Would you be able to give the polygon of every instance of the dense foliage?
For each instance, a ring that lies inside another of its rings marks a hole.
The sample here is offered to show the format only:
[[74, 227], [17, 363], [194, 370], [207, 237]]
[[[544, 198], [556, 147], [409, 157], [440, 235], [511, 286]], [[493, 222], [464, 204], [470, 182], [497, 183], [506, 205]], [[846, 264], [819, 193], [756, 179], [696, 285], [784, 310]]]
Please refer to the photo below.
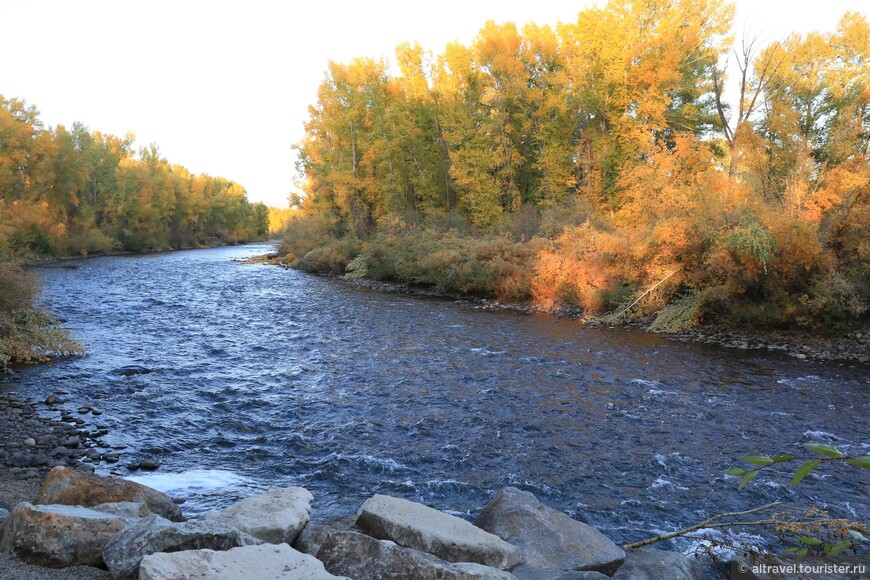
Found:
[[49, 256], [100, 253], [116, 250], [141, 251], [231, 243], [265, 237], [268, 229], [268, 209], [262, 204], [250, 204], [241, 185], [223, 178], [191, 174], [184, 167], [170, 164], [153, 144], [133, 155], [131, 135], [123, 138], [90, 131], [79, 123], [68, 130], [63, 126], [44, 128], [35, 108], [17, 99], [8, 100], [0, 96], [0, 256]]
[[584, 9], [574, 23], [546, 26], [487, 23], [470, 46], [451, 44], [437, 57], [409, 44], [396, 49], [397, 75], [383, 62], [366, 59], [330, 64], [298, 149], [306, 194], [288, 230], [284, 250], [299, 267], [408, 282], [550, 306], [576, 306], [594, 314], [633, 304], [628, 315], [661, 313], [657, 329], [683, 328], [708, 317], [765, 324], [834, 324], [863, 315], [870, 303], [870, 244], [865, 232], [870, 221], [868, 145], [870, 138], [870, 24], [858, 14], [845, 14], [834, 33], [796, 35], [762, 48], [748, 41], [729, 58], [733, 7], [722, 0], [613, 0], [604, 8]]

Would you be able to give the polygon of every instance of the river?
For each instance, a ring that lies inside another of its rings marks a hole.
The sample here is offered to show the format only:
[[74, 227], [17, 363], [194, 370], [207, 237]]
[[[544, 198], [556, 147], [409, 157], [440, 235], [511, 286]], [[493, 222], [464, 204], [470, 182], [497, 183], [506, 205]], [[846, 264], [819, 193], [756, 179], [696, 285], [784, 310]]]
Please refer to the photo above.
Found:
[[[801, 453], [806, 442], [832, 443], [851, 455], [870, 455], [870, 376], [867, 367], [796, 360], [780, 354], [675, 342], [637, 331], [586, 328], [575, 321], [544, 315], [483, 311], [465, 303], [384, 293], [280, 268], [232, 261], [270, 250], [260, 245], [126, 257], [91, 258], [40, 269], [44, 282], [42, 300], [88, 348], [88, 356], [24, 369], [2, 381], [39, 400], [54, 392], [64, 392], [69, 410], [87, 403], [104, 412], [98, 419], [109, 428], [108, 443], [127, 446], [120, 465], [99, 467], [97, 472], [130, 475], [123, 463], [157, 451], [162, 468], [141, 480], [185, 497], [188, 516], [269, 487], [303, 485], [315, 495], [314, 519], [352, 512], [374, 492], [400, 496], [473, 518], [497, 489], [509, 485], [532, 491], [540, 500], [597, 527], [620, 543], [697, 522], [714, 513], [748, 508], [776, 500], [827, 507], [835, 515], [867, 520], [869, 500], [867, 471], [829, 466], [791, 490], [787, 470], [767, 470], [745, 490], [737, 492], [738, 479], [722, 473], [747, 453]], [[152, 372], [124, 373], [131, 364]]]

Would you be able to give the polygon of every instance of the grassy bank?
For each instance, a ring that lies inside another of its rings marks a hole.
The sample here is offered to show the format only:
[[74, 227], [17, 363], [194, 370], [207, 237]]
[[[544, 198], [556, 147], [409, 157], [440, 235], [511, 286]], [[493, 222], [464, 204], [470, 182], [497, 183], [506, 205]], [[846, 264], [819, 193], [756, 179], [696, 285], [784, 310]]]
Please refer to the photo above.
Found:
[[[843, 268], [834, 251], [801, 236], [800, 224], [790, 223], [771, 234], [760, 225], [735, 226], [729, 235], [718, 235], [728, 217], [722, 214], [719, 225], [709, 214], [699, 221], [694, 235], [683, 232], [671, 246], [654, 231], [617, 226], [592, 214], [565, 207], [544, 212], [528, 212], [519, 219], [505, 220], [493, 234], [476, 231], [459, 216], [388, 229], [366, 239], [339, 234], [316, 215], [299, 216], [292, 222], [279, 251], [286, 263], [305, 271], [431, 287], [439, 293], [465, 295], [534, 306], [541, 309], [579, 311], [615, 324], [637, 319], [649, 320], [651, 329], [666, 332], [684, 331], [701, 324], [761, 330], [796, 329], [839, 332], [867, 323], [868, 286], [861, 286], [864, 270]], [[712, 235], [698, 231], [703, 225]]]
[[34, 274], [25, 272], [18, 266], [7, 263], [0, 263], [0, 370], [12, 363], [28, 363], [44, 361], [53, 356], [84, 354], [84, 348], [63, 329], [55, 318], [45, 311], [35, 307], [34, 301], [39, 289], [39, 280]]

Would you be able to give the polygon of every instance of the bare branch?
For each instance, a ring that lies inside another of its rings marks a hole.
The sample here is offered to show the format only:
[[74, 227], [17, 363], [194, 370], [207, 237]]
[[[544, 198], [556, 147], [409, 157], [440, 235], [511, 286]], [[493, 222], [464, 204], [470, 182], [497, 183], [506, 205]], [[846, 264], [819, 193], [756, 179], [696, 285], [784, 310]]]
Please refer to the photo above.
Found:
[[780, 502], [776, 502], [766, 505], [743, 511], [717, 514], [698, 524], [674, 532], [653, 537], [642, 541], [624, 545], [623, 549], [633, 549], [643, 547], [657, 542], [671, 539], [685, 535], [700, 529], [711, 528], [718, 528], [736, 526], [746, 527], [753, 526], [773, 525], [778, 522], [772, 519], [743, 522], [739, 521], [735, 522], [724, 522], [714, 523], [720, 519], [740, 516], [767, 510], [782, 504]]

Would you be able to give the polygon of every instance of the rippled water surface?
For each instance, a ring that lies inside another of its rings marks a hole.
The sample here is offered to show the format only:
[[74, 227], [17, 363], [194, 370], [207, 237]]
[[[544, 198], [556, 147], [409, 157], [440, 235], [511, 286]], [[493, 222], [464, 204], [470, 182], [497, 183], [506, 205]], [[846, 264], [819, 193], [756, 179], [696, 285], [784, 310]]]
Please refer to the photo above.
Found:
[[[792, 490], [787, 487], [789, 473], [772, 471], [739, 493], [736, 479], [722, 474], [746, 453], [800, 452], [803, 442], [832, 442], [850, 454], [870, 454], [870, 381], [866, 368], [794, 360], [778, 354], [738, 351], [672, 342], [641, 332], [584, 328], [576, 322], [540, 315], [480, 311], [466, 304], [380, 293], [271, 266], [238, 264], [232, 259], [268, 251], [264, 245], [130, 257], [95, 258], [41, 271], [45, 281], [43, 300], [90, 350], [87, 357], [24, 370], [4, 380], [19, 391], [41, 397], [58, 390], [69, 392], [68, 409], [87, 402], [102, 410], [111, 443], [127, 445], [131, 459], [142, 449], [161, 447], [162, 477], [184, 471], [188, 514], [224, 505], [254, 489], [302, 484], [316, 495], [315, 519], [353, 511], [374, 492], [402, 496], [469, 517], [475, 515], [498, 487], [516, 485], [623, 542], [693, 523], [713, 513], [779, 500], [826, 505], [836, 513], [867, 520], [868, 475], [843, 468], [826, 470]], [[120, 372], [133, 364], [154, 371], [137, 375]]]

